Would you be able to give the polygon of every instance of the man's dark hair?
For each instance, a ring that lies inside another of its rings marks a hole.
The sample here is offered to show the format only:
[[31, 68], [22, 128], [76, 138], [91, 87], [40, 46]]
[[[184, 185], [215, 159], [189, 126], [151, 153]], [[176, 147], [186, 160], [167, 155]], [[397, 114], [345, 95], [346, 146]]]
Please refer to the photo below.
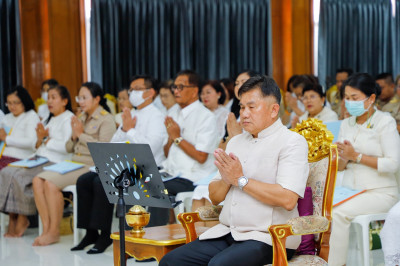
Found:
[[336, 70], [336, 74], [346, 72], [348, 75], [349, 78], [353, 73], [353, 70], [350, 68], [340, 68]]
[[384, 72], [386, 73], [381, 73], [377, 75], [375, 80], [385, 80], [386, 83], [392, 85], [390, 84], [394, 84], [394, 79], [392, 74], [390, 73]]
[[55, 88], [58, 84], [59, 85], [58, 81], [55, 79], [49, 79], [44, 81], [43, 80], [41, 88], [43, 88], [44, 85], [48, 85], [50, 89], [51, 88]]
[[138, 79], [144, 79], [144, 82], [147, 89], [153, 88], [156, 92], [157, 93], [159, 92], [156, 79], [149, 75], [136, 75], [131, 78], [130, 83]]
[[280, 90], [274, 79], [264, 75], [257, 75], [253, 77], [252, 77], [244, 83], [241, 87], [238, 92], [239, 97], [243, 94], [254, 89], [260, 89], [263, 96], [265, 97], [269, 96], [273, 96], [276, 100], [277, 104], [281, 105], [280, 104], [281, 100], [281, 95]]
[[188, 78], [189, 84], [192, 85], [196, 86], [200, 89], [202, 86], [202, 81], [200, 75], [195, 72], [196, 71], [190, 70], [183, 70], [176, 74], [176, 76], [175, 79], [180, 76], [187, 76]]

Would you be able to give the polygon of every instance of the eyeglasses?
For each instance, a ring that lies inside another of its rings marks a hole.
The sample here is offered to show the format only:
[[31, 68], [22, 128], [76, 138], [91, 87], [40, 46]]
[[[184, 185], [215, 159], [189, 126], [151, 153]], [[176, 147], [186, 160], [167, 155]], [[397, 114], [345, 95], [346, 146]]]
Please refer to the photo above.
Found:
[[195, 85], [185, 85], [181, 84], [175, 85], [176, 84], [172, 85], [171, 86], [171, 90], [174, 91], [176, 90], [180, 92], [185, 88], [188, 87], [195, 87]]
[[75, 100], [77, 103], [86, 101], [88, 99], [90, 99], [84, 96], [83, 96], [79, 97], [81, 96], [77, 96], [76, 95]]
[[309, 101], [307, 100], [313, 101], [317, 99], [319, 97], [315, 95], [312, 95], [308, 97], [303, 97], [302, 100], [305, 101]]
[[7, 107], [12, 106], [18, 105], [21, 104], [21, 101], [16, 101], [12, 102], [6, 102], [5, 106]]

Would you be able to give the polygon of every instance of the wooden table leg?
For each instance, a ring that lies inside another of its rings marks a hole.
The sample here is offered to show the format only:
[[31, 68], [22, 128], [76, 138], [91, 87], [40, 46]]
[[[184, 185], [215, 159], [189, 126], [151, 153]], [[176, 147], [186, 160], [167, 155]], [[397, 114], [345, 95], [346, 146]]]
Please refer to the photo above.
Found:
[[120, 255], [119, 240], [113, 240], [113, 254], [114, 262], [114, 266], [120, 266]]

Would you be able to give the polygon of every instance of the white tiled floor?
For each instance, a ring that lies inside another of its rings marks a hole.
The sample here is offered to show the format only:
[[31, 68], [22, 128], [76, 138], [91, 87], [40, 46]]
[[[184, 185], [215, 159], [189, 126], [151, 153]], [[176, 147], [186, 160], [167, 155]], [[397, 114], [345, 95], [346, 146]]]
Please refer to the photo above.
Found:
[[[65, 236], [61, 237], [61, 241], [56, 244], [44, 247], [32, 247], [33, 240], [38, 234], [38, 229], [28, 229], [24, 237], [20, 238], [8, 238], [0, 237], [0, 265], [3, 266], [71, 266], [101, 266], [105, 265], [109, 266], [113, 266], [113, 256], [112, 245], [103, 254], [89, 255], [85, 253], [90, 247], [90, 246], [84, 251], [79, 251], [71, 252], [70, 249], [73, 245], [73, 239], [72, 235]], [[133, 259], [129, 259], [126, 265], [134, 265], [153, 266], [158, 265], [157, 262], [138, 263]]]

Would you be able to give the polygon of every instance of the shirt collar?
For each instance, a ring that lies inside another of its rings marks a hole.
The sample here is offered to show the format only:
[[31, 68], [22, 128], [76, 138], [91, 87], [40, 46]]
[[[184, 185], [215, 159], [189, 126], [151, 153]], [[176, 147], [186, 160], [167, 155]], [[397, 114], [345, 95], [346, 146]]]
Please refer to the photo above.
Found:
[[[283, 125], [280, 118], [278, 118], [278, 120], [273, 123], [273, 124], [259, 132], [258, 134], [258, 138], [260, 139], [265, 138], [275, 133], [278, 129], [282, 127]], [[246, 132], [252, 139], [253, 137], [250, 133]]]
[[136, 109], [137, 114], [138, 113], [143, 112], [147, 112], [145, 111], [151, 110], [154, 105], [155, 104], [151, 103], [149, 104], [143, 108], [141, 109]]
[[181, 109], [181, 113], [184, 118], [185, 118], [200, 104], [199, 100], [196, 100], [196, 101], [185, 107], [186, 108]]

